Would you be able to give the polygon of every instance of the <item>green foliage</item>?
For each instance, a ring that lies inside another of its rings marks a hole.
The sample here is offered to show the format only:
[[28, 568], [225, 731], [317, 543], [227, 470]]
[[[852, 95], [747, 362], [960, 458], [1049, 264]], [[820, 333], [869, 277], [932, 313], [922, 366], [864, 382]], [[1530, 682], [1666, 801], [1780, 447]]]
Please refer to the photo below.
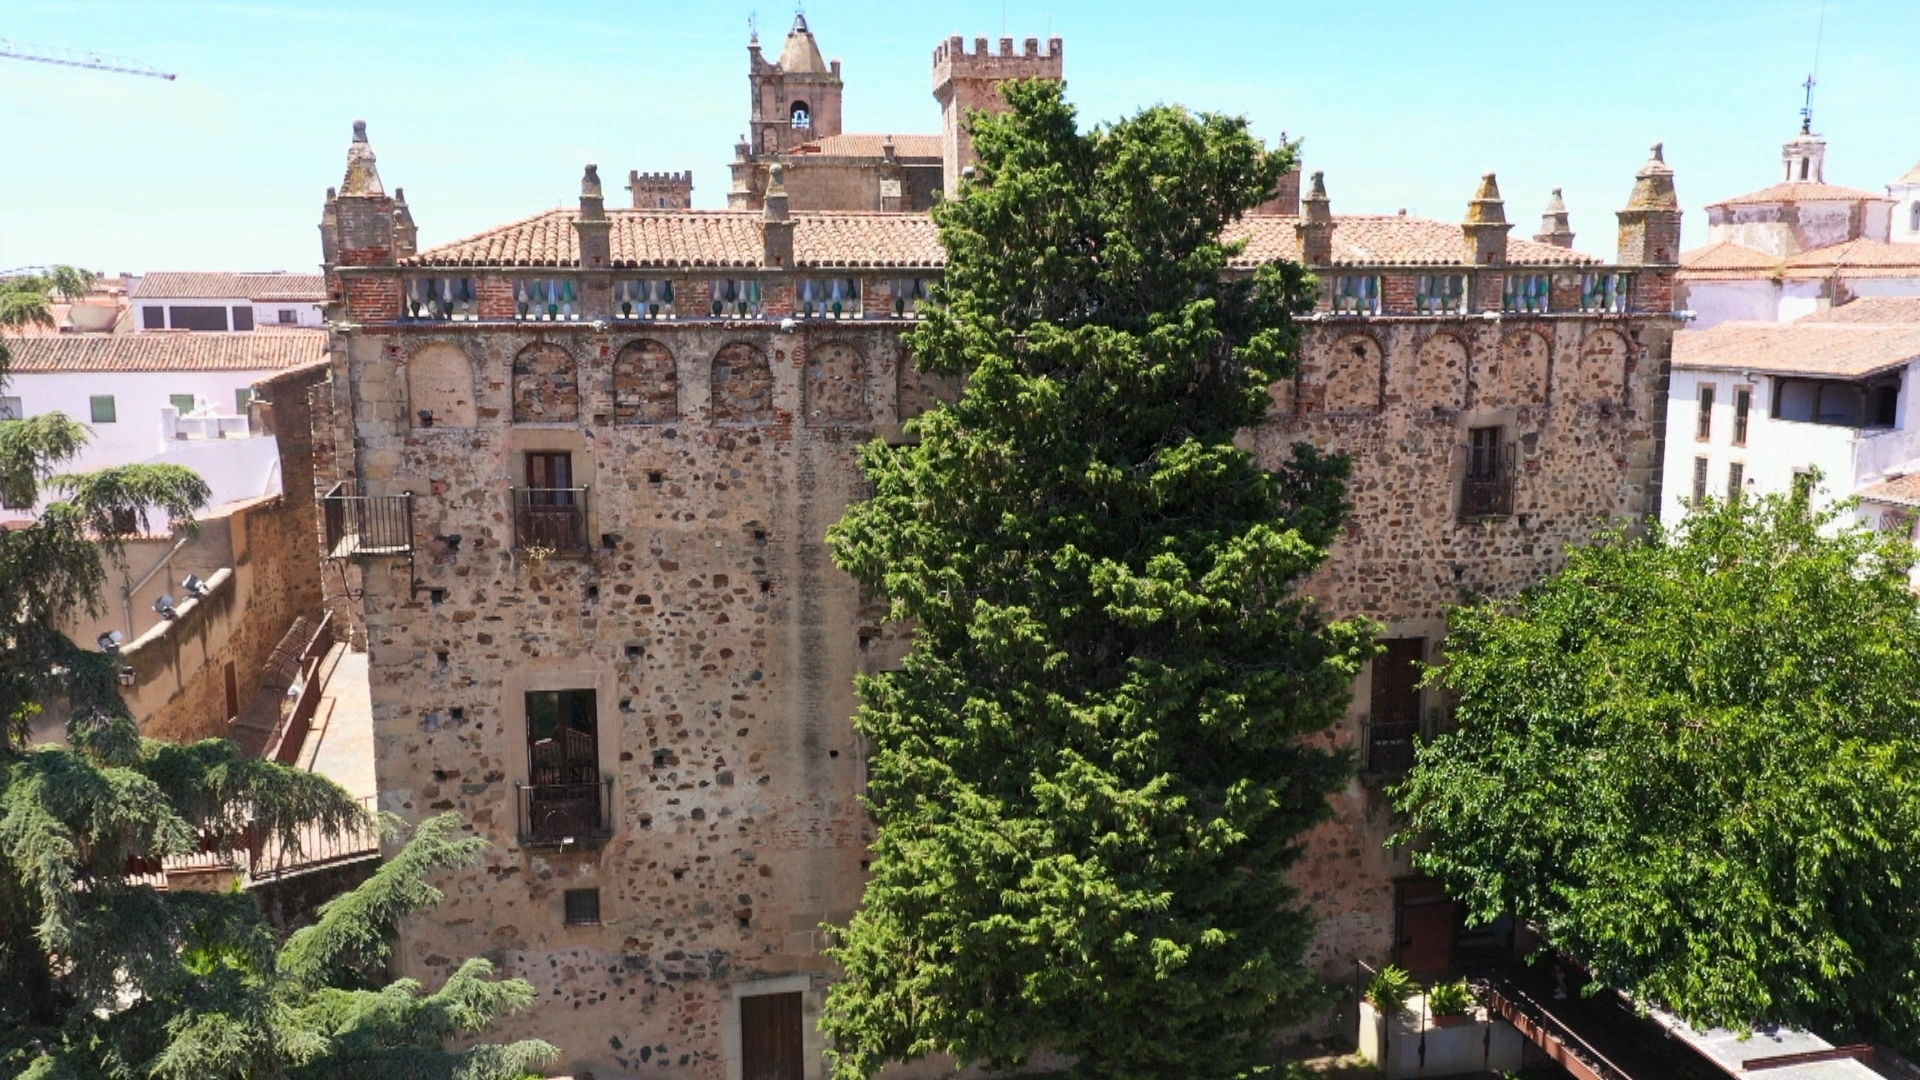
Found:
[[70, 266], [57, 266], [43, 273], [18, 274], [0, 278], [0, 378], [4, 378], [9, 355], [3, 331], [21, 329], [31, 326], [53, 326], [52, 304], [56, 299], [75, 300], [87, 294], [93, 286], [95, 274]]
[[1365, 993], [1366, 997], [1382, 1015], [1392, 1016], [1400, 1012], [1408, 1001], [1420, 990], [1418, 984], [1407, 971], [1392, 963], [1379, 970], [1369, 982]]
[[1426, 1002], [1429, 1013], [1436, 1017], [1464, 1015], [1474, 1008], [1475, 999], [1471, 989], [1463, 979], [1455, 982], [1436, 984], [1426, 992]]
[[1781, 1022], [1913, 1048], [1920, 1032], [1920, 878], [1913, 864], [1920, 809], [1920, 617], [1909, 582], [1915, 554], [1904, 539], [1843, 523], [1848, 507], [1814, 512], [1803, 497], [1718, 501], [1640, 540], [1614, 535], [1573, 553], [1564, 571], [1511, 604], [1487, 604], [1455, 613], [1446, 666], [1429, 677], [1458, 696], [1459, 730], [1428, 745], [1395, 798], [1411, 820], [1406, 838], [1426, 845], [1414, 858], [1482, 921], [1508, 910], [1541, 926], [1554, 946], [1584, 959], [1600, 980], [1703, 1026]]
[[934, 212], [950, 262], [911, 348], [922, 367], [968, 378], [961, 401], [915, 420], [918, 445], [862, 451], [875, 496], [851, 508], [829, 537], [837, 562], [914, 625], [914, 645], [901, 670], [861, 680], [858, 727], [871, 744], [868, 803], [878, 828], [866, 900], [832, 953], [847, 973], [831, 992], [824, 1020], [842, 1079], [868, 1077], [888, 1061], [948, 1052], [963, 1061], [1014, 1067], [1042, 1048], [1074, 1058], [1080, 1076], [1228, 1077], [1247, 1072], [1275, 1029], [1317, 1011], [1316, 981], [1303, 961], [1313, 924], [1285, 879], [1304, 831], [1328, 815], [1325, 796], [1348, 776], [1348, 760], [1300, 738], [1338, 720], [1371, 639], [1365, 626], [1325, 626], [1295, 588], [1324, 558], [1345, 513], [1344, 464], [1300, 447], [1278, 473], [1266, 472], [1231, 440], [1266, 414], [1271, 384], [1293, 372], [1294, 314], [1309, 306], [1308, 279], [1293, 265], [1229, 275], [1222, 228], [1268, 196], [1293, 156], [1264, 149], [1240, 120], [1162, 107], [1084, 134], [1054, 84], [1007, 84], [1008, 113], [973, 119], [979, 178]]

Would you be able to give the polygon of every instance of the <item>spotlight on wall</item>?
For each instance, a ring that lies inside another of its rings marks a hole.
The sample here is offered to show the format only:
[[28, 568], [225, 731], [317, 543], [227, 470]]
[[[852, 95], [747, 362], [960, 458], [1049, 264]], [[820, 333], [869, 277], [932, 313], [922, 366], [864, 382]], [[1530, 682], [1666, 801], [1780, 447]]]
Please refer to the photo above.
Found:
[[182, 588], [190, 594], [196, 597], [204, 597], [211, 591], [210, 586], [193, 574], [188, 574], [182, 582]]
[[164, 619], [171, 620], [175, 619], [178, 615], [173, 598], [169, 595], [163, 595], [154, 602], [153, 610]]
[[429, 428], [433, 427], [434, 415], [432, 410], [419, 410], [417, 414], [422, 427]]
[[131, 667], [122, 666], [117, 673], [117, 679], [119, 684], [123, 686], [131, 686], [135, 684], [136, 680], [136, 671]]
[[445, 545], [445, 546], [450, 553], [457, 553], [462, 539], [462, 534], [447, 534], [434, 537], [435, 540]]
[[108, 631], [99, 635], [96, 640], [99, 648], [103, 653], [110, 654], [117, 653], [124, 637], [117, 631]]

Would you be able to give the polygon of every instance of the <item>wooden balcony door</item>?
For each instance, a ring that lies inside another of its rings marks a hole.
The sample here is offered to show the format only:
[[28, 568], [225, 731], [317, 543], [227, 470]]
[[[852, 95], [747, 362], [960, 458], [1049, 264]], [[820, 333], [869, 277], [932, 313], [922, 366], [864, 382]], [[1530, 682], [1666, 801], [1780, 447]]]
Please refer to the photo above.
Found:
[[800, 992], [745, 996], [739, 1000], [741, 1031], [742, 1080], [804, 1080], [802, 997]]

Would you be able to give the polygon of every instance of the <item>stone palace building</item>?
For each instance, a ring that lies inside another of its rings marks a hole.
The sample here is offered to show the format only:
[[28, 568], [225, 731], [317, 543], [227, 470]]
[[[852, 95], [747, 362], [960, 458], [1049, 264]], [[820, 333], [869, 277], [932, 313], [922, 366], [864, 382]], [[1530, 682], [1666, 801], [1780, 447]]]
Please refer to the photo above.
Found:
[[[607, 209], [595, 167], [587, 166], [577, 209], [547, 211], [460, 241], [421, 249], [407, 203], [383, 185], [363, 126], [357, 124], [342, 187], [328, 193], [321, 226], [332, 333], [331, 379], [316, 402], [317, 474], [331, 604], [369, 651], [381, 807], [412, 820], [455, 810], [492, 844], [480, 866], [449, 876], [446, 902], [404, 926], [399, 964], [430, 984], [480, 954], [538, 987], [539, 1006], [506, 1026], [560, 1044], [563, 1068], [607, 1077], [820, 1078], [824, 1066], [816, 1020], [830, 979], [820, 927], [846, 920], [860, 901], [871, 828], [861, 809], [864, 749], [852, 726], [855, 674], [895, 663], [908, 643], [831, 560], [823, 535], [864, 488], [855, 452], [957, 390], [920, 372], [901, 344], [944, 260], [926, 204], [953, 185], [970, 156], [957, 108], [994, 105], [997, 78], [1062, 75], [1060, 44], [948, 40], [933, 53], [944, 135], [876, 138], [839, 132], [840, 72], [798, 19], [776, 65], [750, 49], [753, 129], [724, 212], [686, 210], [685, 174], [635, 175], [635, 209]], [[1393, 824], [1381, 783], [1407, 767], [1416, 737], [1447, 721], [1445, 703], [1416, 687], [1415, 662], [1439, 655], [1448, 604], [1535, 583], [1599, 526], [1655, 513], [1680, 213], [1658, 146], [1631, 186], [1612, 260], [1579, 253], [1557, 193], [1535, 239], [1513, 238], [1494, 175], [1485, 176], [1456, 223], [1398, 215], [1336, 215], [1319, 173], [1236, 226], [1247, 247], [1233, 268], [1301, 259], [1323, 283], [1298, 378], [1274, 388], [1273, 410], [1248, 443], [1275, 462], [1299, 439], [1354, 457], [1352, 525], [1312, 588], [1331, 616], [1366, 615], [1385, 625], [1386, 651], [1359, 680], [1348, 719], [1328, 737], [1355, 748], [1363, 766], [1297, 872], [1323, 925], [1314, 960], [1344, 978], [1354, 957], [1430, 969], [1510, 945], [1503, 927], [1466, 932], [1452, 903], [1383, 843]]]

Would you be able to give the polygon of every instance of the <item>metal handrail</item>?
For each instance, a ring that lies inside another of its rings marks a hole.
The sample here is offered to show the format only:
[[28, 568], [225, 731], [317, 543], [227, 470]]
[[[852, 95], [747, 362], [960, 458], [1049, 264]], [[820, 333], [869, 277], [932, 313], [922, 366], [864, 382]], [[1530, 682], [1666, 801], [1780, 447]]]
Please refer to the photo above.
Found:
[[515, 548], [544, 548], [560, 551], [582, 550], [590, 547], [588, 540], [588, 487], [583, 486], [547, 488], [519, 487], [511, 489]]
[[412, 492], [380, 496], [354, 494], [352, 481], [341, 481], [321, 497], [321, 505], [326, 551], [329, 559], [368, 555], [408, 555], [413, 551]]
[[582, 783], [546, 784], [516, 783], [516, 811], [519, 841], [523, 845], [558, 844], [609, 838], [612, 833], [612, 776]]

